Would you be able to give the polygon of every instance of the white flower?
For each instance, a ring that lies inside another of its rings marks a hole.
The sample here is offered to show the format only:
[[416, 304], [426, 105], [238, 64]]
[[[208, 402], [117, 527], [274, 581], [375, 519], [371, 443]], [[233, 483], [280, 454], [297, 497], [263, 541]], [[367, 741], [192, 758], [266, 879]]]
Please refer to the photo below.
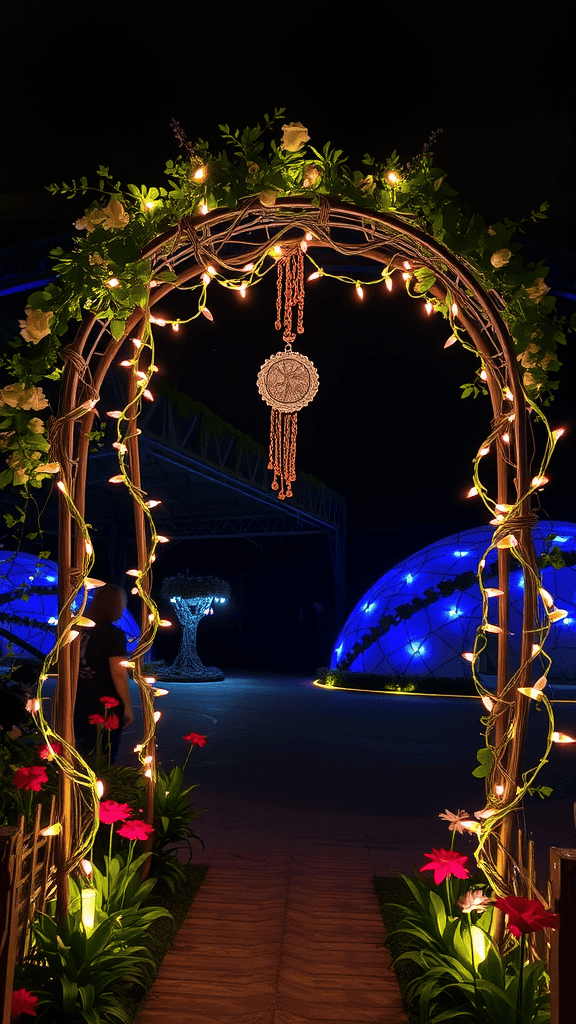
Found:
[[549, 287], [545, 283], [543, 278], [537, 278], [532, 286], [525, 288], [528, 295], [533, 301], [538, 302], [550, 291]]
[[38, 434], [44, 433], [45, 428], [42, 420], [38, 417], [34, 417], [29, 420], [28, 424], [28, 428], [30, 432]]
[[493, 253], [490, 261], [493, 267], [497, 269], [508, 263], [512, 255], [511, 250], [504, 248]]
[[102, 224], [105, 230], [118, 229], [124, 228], [129, 222], [130, 218], [120, 201], [116, 199], [111, 199], [107, 206], [103, 209], [99, 208], [86, 212], [84, 217], [75, 222], [74, 225], [77, 230], [87, 230], [89, 234], [94, 230], [97, 225]]
[[11, 407], [29, 410], [39, 411], [47, 407], [49, 403], [44, 394], [42, 388], [35, 387], [24, 389], [20, 383], [16, 383], [7, 386], [0, 390], [0, 395], [3, 403]]
[[444, 813], [439, 814], [440, 818], [449, 822], [449, 830], [452, 831], [456, 830], [457, 832], [462, 833], [465, 829], [463, 822], [469, 820], [469, 813], [463, 810], [460, 810], [455, 814], [445, 809]]
[[312, 164], [305, 166], [304, 170], [303, 187], [306, 188], [310, 188], [317, 184], [321, 179], [322, 176], [319, 168]]
[[44, 312], [38, 309], [33, 309], [28, 306], [25, 311], [27, 319], [19, 321], [20, 333], [25, 341], [36, 344], [50, 333], [49, 321], [54, 316], [53, 312]]
[[482, 912], [493, 902], [490, 898], [486, 896], [482, 890], [469, 890], [464, 896], [457, 900], [457, 904], [465, 914], [473, 911]]
[[282, 129], [283, 135], [281, 145], [283, 149], [289, 152], [295, 152], [301, 149], [304, 144], [309, 141], [310, 137], [307, 130], [300, 122], [284, 125]]
[[122, 204], [116, 199], [111, 199], [104, 211], [105, 217], [103, 224], [104, 230], [118, 229], [122, 229], [128, 224], [130, 219], [129, 215], [125, 210]]

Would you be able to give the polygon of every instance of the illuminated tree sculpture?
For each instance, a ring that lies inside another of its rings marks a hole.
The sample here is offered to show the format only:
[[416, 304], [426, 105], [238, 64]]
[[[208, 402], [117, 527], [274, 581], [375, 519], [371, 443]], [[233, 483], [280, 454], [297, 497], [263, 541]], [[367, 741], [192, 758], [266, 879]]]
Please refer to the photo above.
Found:
[[215, 681], [224, 679], [223, 671], [213, 666], [205, 667], [197, 654], [197, 626], [204, 616], [213, 612], [213, 602], [224, 603], [230, 595], [230, 584], [216, 577], [179, 574], [164, 580], [161, 592], [162, 596], [169, 599], [175, 611], [182, 628], [182, 636], [179, 651], [172, 665], [159, 671], [158, 675], [165, 679]]

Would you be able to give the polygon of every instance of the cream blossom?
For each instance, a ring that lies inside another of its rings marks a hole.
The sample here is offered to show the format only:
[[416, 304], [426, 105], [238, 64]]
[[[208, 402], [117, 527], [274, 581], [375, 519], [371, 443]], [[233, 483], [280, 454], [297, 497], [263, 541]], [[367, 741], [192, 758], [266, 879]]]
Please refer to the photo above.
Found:
[[41, 434], [45, 432], [45, 427], [43, 421], [38, 417], [32, 417], [28, 422], [28, 428], [31, 433]]
[[38, 411], [47, 407], [49, 403], [44, 394], [42, 388], [35, 387], [24, 389], [20, 383], [14, 383], [0, 390], [0, 395], [3, 403], [13, 408]]
[[304, 144], [310, 139], [307, 129], [299, 122], [294, 122], [283, 126], [283, 135], [281, 144], [283, 149], [289, 152], [295, 152], [301, 149]]
[[54, 474], [60, 472], [60, 465], [57, 461], [53, 463], [49, 463], [38, 466], [36, 472], [46, 474]]
[[271, 190], [263, 190], [259, 195], [259, 200], [261, 204], [265, 207], [271, 207], [275, 204], [276, 198], [276, 193]]
[[462, 822], [469, 819], [469, 813], [463, 810], [458, 810], [456, 814], [452, 813], [446, 808], [444, 813], [439, 814], [440, 818], [449, 822], [449, 830], [461, 833], [465, 830]]
[[473, 911], [482, 912], [493, 902], [490, 898], [486, 896], [482, 890], [479, 889], [475, 890], [470, 890], [463, 896], [457, 900], [457, 904], [461, 909], [463, 913], [470, 913]]
[[538, 302], [551, 290], [545, 285], [544, 278], [537, 278], [532, 286], [525, 288], [528, 295], [533, 301]]
[[504, 248], [493, 253], [490, 260], [493, 267], [497, 269], [508, 263], [512, 255], [511, 250]]
[[19, 321], [20, 333], [26, 342], [37, 344], [46, 336], [50, 333], [49, 323], [54, 314], [51, 312], [44, 312], [38, 309], [33, 309], [28, 305], [25, 311], [27, 319]]
[[84, 216], [74, 223], [74, 227], [78, 230], [87, 230], [89, 234], [94, 230], [96, 226], [102, 224], [105, 230], [120, 229], [124, 228], [129, 222], [130, 218], [120, 201], [112, 198], [105, 208], [97, 208], [91, 211], [87, 211]]
[[311, 188], [321, 180], [321, 173], [318, 167], [312, 164], [306, 166], [304, 169], [303, 188]]

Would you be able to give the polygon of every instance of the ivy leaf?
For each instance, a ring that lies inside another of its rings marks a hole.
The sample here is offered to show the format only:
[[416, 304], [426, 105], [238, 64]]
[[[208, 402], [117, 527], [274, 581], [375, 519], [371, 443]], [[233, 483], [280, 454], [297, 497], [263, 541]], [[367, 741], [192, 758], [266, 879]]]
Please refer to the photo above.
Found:
[[112, 336], [115, 340], [119, 340], [124, 333], [125, 329], [125, 321], [121, 320], [112, 320], [110, 324], [110, 329]]
[[50, 556], [51, 552], [49, 551], [40, 551], [38, 557], [40, 559], [48, 559]]
[[487, 777], [490, 771], [494, 758], [492, 750], [488, 747], [482, 747], [477, 752], [477, 757], [479, 764], [472, 773], [472, 775], [478, 778], [483, 778]]

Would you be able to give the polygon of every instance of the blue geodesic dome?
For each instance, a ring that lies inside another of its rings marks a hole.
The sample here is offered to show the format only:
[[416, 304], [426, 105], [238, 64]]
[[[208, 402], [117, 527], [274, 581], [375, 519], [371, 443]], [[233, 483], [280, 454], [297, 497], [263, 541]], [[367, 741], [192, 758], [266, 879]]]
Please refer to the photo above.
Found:
[[[0, 629], [0, 659], [5, 658], [10, 647], [18, 657], [29, 658], [34, 656], [32, 652], [17, 645], [20, 638], [35, 650], [37, 658], [43, 659], [55, 644], [58, 609], [58, 568], [55, 562], [20, 552], [0, 551]], [[126, 634], [129, 652], [135, 649], [140, 631], [135, 619], [126, 608], [117, 624]], [[89, 617], [90, 591], [85, 613]]]
[[[454, 534], [422, 549], [382, 576], [364, 595], [352, 612], [338, 638], [332, 655], [331, 668], [345, 668], [349, 671], [399, 676], [409, 674], [464, 678], [470, 676], [470, 666], [462, 657], [463, 652], [472, 650], [476, 632], [481, 620], [481, 597], [477, 580], [465, 589], [457, 589], [450, 597], [442, 597], [401, 620], [379, 636], [351, 660], [350, 650], [376, 627], [385, 615], [395, 616], [397, 608], [425, 595], [425, 591], [469, 571], [476, 573], [479, 561], [490, 544], [493, 532], [489, 526]], [[567, 616], [552, 626], [544, 648], [554, 662], [549, 677], [567, 681], [576, 679], [576, 566], [557, 569], [548, 566], [542, 570], [543, 586], [553, 595], [556, 606], [567, 610]], [[510, 585], [510, 666], [515, 669], [519, 662], [522, 622], [523, 582], [521, 569], [512, 562]], [[540, 522], [533, 532], [536, 554], [540, 555], [546, 547], [556, 546], [564, 551], [576, 552], [576, 523], [558, 522]], [[496, 672], [496, 636], [489, 634], [487, 648], [480, 661], [480, 672], [490, 675]], [[496, 554], [493, 550], [488, 557], [484, 575], [484, 586], [497, 586]], [[497, 622], [497, 604], [493, 598], [493, 620]]]

